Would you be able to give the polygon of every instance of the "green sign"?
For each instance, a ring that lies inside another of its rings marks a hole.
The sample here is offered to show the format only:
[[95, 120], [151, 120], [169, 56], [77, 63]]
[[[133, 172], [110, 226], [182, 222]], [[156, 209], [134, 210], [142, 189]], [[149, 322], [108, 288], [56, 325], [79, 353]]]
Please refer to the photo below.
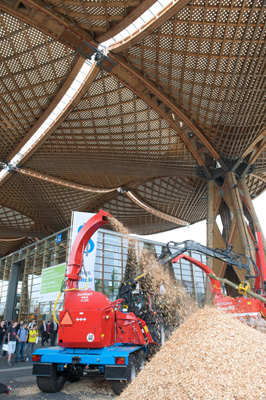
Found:
[[56, 300], [61, 288], [62, 282], [65, 276], [66, 264], [67, 263], [63, 263], [49, 268], [44, 269], [42, 272], [40, 293], [39, 302], [48, 301], [52, 301]]

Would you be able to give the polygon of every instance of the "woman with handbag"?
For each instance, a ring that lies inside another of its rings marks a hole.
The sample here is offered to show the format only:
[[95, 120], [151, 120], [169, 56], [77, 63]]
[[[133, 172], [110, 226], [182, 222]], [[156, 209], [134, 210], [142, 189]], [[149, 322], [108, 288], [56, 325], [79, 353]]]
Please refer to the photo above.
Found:
[[27, 356], [26, 361], [27, 361], [31, 360], [31, 356], [34, 351], [35, 343], [39, 342], [38, 341], [38, 334], [37, 324], [34, 324], [32, 328], [32, 329], [29, 330], [28, 346], [27, 349]]

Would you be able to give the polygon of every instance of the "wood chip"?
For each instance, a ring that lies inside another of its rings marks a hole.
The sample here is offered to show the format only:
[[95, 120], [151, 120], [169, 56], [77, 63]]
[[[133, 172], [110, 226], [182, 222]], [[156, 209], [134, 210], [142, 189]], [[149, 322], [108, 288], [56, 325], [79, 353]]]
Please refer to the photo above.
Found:
[[206, 307], [190, 316], [182, 326], [175, 331], [170, 339], [145, 367], [131, 384], [125, 390], [118, 400], [140, 399], [167, 400], [261, 400], [266, 400], [266, 374], [265, 363], [266, 349], [266, 335], [245, 325], [230, 315], [213, 308]]

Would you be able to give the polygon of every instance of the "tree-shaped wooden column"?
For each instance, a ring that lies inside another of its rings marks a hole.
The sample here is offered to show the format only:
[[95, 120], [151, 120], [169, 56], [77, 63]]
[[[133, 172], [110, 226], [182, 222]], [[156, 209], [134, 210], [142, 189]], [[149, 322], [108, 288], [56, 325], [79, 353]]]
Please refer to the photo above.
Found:
[[[234, 173], [230, 172], [225, 175], [224, 184], [220, 187], [213, 181], [208, 181], [208, 205], [207, 228], [207, 246], [214, 248], [227, 248], [232, 245], [234, 251], [244, 254], [255, 259], [255, 250], [256, 232], [262, 232], [247, 186], [244, 179], [238, 181]], [[216, 275], [226, 278], [238, 284], [245, 279], [246, 271], [245, 269], [240, 270], [218, 260], [208, 258], [207, 262], [209, 267], [213, 269]], [[227, 288], [229, 295], [236, 295], [233, 288]], [[220, 230], [217, 223], [218, 214], [220, 216], [222, 229]], [[251, 274], [255, 273], [250, 263]], [[263, 242], [265, 246], [265, 240], [262, 233]]]

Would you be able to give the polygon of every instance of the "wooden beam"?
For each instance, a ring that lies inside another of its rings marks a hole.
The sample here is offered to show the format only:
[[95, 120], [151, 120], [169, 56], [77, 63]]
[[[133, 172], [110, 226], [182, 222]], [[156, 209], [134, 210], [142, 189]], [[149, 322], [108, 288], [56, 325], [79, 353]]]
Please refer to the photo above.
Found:
[[[249, 157], [249, 164], [253, 165], [266, 147], [266, 129], [263, 129], [263, 130], [260, 134], [252, 143], [244, 153], [242, 157], [244, 159], [248, 157]], [[259, 145], [259, 146], [256, 145], [260, 144]]]
[[258, 174], [253, 173], [251, 174], [250, 175], [250, 176], [254, 176], [256, 178], [261, 180], [266, 183], [266, 177], [264, 177]]
[[127, 191], [126, 194], [129, 199], [140, 207], [142, 208], [149, 213], [154, 215], [157, 217], [161, 218], [178, 225], [185, 226], [189, 224], [189, 222], [181, 220], [181, 219], [171, 216], [161, 211], [146, 203], [138, 196], [133, 192], [131, 191]]
[[85, 185], [81, 185], [73, 182], [46, 174], [38, 172], [28, 168], [21, 168], [17, 167], [13, 170], [19, 173], [24, 175], [29, 176], [32, 178], [55, 184], [77, 190], [82, 191], [96, 193], [107, 193], [115, 191], [119, 188], [115, 188], [108, 189], [103, 188], [89, 187]]
[[0, 242], [12, 242], [22, 240], [28, 238], [24, 236], [22, 237], [10, 238], [6, 238], [0, 237]]
[[[124, 17], [122, 21], [116, 24], [112, 27], [106, 32], [105, 33], [96, 35], [95, 40], [100, 43], [101, 43], [115, 36], [119, 33], [123, 31], [125, 29], [145, 12], [158, 0], [146, 0], [144, 1], [143, 1], [136, 7]], [[114, 3], [115, 2], [112, 2], [112, 8]], [[121, 8], [121, 4], [119, 2], [120, 6]], [[125, 3], [126, 7], [127, 3]], [[134, 5], [132, 4], [130, 3], [130, 5]]]
[[256, 232], [260, 231], [262, 239], [264, 248], [265, 250], [266, 248], [266, 244], [265, 237], [256, 212], [250, 195], [247, 185], [244, 179], [243, 178], [240, 182], [240, 188], [242, 189], [244, 197], [245, 200], [251, 216], [255, 231]]
[[172, 0], [166, 7], [143, 26], [131, 35], [130, 36], [111, 46], [110, 46], [109, 50], [114, 53], [118, 53], [123, 51], [133, 46], [142, 40], [161, 26], [172, 17], [177, 13], [191, 1], [189, 0]]

